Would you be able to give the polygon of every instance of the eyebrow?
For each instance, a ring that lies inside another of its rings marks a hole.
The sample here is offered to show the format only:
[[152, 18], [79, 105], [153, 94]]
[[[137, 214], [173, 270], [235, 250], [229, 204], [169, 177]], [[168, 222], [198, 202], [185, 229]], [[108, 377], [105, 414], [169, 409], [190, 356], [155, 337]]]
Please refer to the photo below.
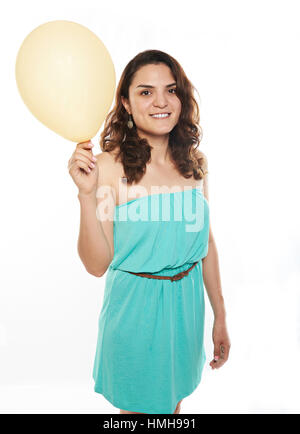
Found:
[[[145, 88], [143, 87], [148, 88], [154, 88], [154, 86], [145, 84], [141, 84], [137, 86], [137, 88], [141, 87]], [[176, 83], [175, 81], [174, 83], [173, 83], [166, 85], [166, 88], [170, 87], [177, 84]]]

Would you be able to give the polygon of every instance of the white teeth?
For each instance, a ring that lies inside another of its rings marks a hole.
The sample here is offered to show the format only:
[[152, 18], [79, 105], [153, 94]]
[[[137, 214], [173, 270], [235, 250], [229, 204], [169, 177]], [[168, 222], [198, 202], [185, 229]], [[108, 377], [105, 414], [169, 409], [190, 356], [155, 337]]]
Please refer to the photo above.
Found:
[[156, 115], [150, 115], [153, 117], [158, 118], [162, 118], [167, 117], [170, 115], [168, 114], [160, 114]]

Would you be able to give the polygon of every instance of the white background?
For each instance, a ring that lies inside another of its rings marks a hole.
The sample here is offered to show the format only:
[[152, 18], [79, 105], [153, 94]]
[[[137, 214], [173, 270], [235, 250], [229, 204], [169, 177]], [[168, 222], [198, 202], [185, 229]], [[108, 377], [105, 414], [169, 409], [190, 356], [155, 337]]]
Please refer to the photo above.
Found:
[[[228, 362], [220, 370], [211, 370], [208, 364], [214, 355], [211, 334], [213, 318], [212, 310], [206, 295], [206, 327], [205, 342], [208, 360], [199, 386], [193, 394], [183, 400], [181, 413], [299, 413], [300, 302], [299, 175], [300, 116], [299, 14], [297, 1], [168, 1], [65, 1], [15, 1], [6, 2], [1, 11], [1, 181], [0, 412], [19, 412], [120, 413], [104, 397], [93, 390], [92, 369], [96, 345], [98, 317], [102, 304], [105, 277], [97, 278], [87, 273], [77, 254], [80, 211], [76, 187], [68, 173], [67, 163], [76, 145], [46, 128], [29, 111], [19, 95], [15, 80], [15, 63], [18, 50], [25, 37], [36, 27], [47, 21], [65, 19], [87, 26], [103, 41], [112, 56], [118, 80], [125, 66], [138, 52], [148, 49], [161, 49], [177, 59], [200, 94], [200, 124], [204, 131], [200, 147], [208, 157], [211, 222], [218, 250], [221, 276], [232, 348]], [[101, 151], [98, 144], [101, 128], [93, 141], [95, 155]]]

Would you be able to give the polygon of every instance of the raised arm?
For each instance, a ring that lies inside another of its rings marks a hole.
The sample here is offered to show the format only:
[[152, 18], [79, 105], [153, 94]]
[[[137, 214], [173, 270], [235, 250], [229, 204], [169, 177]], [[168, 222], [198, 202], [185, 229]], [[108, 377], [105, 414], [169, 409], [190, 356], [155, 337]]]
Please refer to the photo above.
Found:
[[[81, 211], [80, 216], [80, 230], [78, 240], [78, 253], [87, 271], [91, 274], [100, 277], [105, 273], [112, 260], [114, 254], [113, 249], [113, 213], [115, 197], [110, 189], [111, 158], [106, 152], [96, 155], [99, 173], [98, 177], [97, 190], [93, 193], [89, 195], [78, 193]], [[106, 213], [103, 208], [108, 204]], [[107, 218], [108, 214], [111, 217]]]

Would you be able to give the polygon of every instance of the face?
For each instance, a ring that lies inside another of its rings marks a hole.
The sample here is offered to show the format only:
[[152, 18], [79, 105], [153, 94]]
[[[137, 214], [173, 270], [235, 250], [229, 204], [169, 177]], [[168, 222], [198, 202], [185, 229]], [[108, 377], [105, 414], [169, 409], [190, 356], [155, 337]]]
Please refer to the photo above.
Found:
[[[170, 68], [164, 64], [150, 64], [142, 67], [137, 71], [129, 88], [129, 101], [122, 97], [122, 103], [129, 114], [131, 114], [139, 135], [142, 137], [159, 136], [167, 136], [178, 122], [181, 110], [181, 102], [176, 94], [176, 84]], [[156, 118], [151, 115], [161, 113], [170, 113], [169, 117]]]

